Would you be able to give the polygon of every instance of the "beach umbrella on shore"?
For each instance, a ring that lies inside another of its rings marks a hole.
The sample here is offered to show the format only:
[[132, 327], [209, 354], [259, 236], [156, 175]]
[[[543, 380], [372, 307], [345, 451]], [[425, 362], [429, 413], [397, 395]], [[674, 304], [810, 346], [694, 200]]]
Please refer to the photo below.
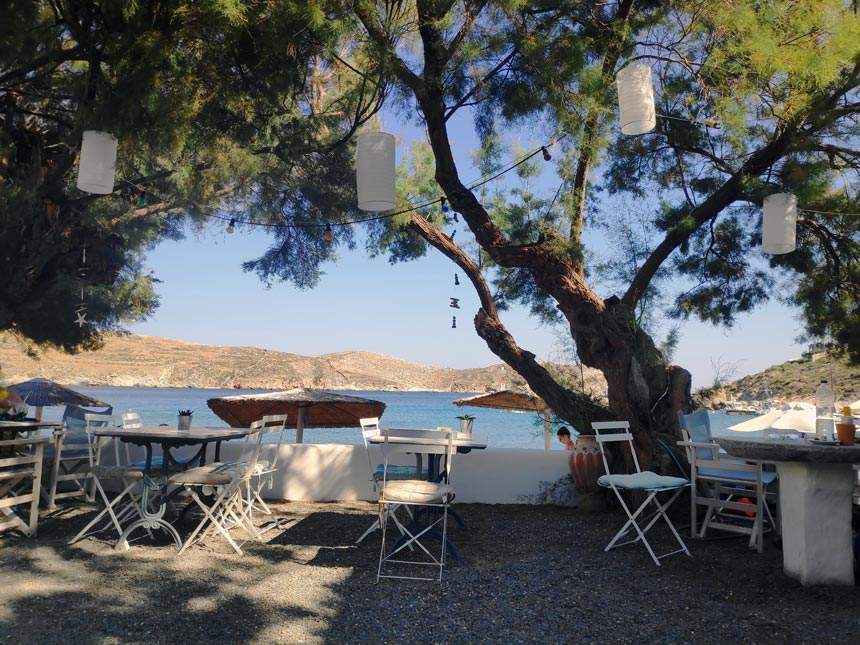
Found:
[[774, 410], [754, 418], [731, 426], [727, 429], [742, 432], [754, 432], [758, 431], [765, 432], [771, 429], [776, 430], [802, 432], [807, 433], [815, 432], [815, 410], [813, 406], [812, 409], [784, 409]]
[[529, 390], [521, 389], [508, 389], [470, 397], [454, 400], [453, 403], [458, 406], [471, 406], [498, 409], [521, 412], [534, 412], [544, 417], [544, 433], [545, 449], [549, 451], [551, 443], [550, 416], [551, 410], [543, 400]]
[[41, 419], [43, 406], [73, 405], [84, 406], [107, 406], [108, 404], [66, 387], [60, 384], [45, 378], [36, 378], [24, 382], [8, 386], [8, 389], [19, 395], [28, 405], [36, 408], [35, 417]]
[[304, 428], [328, 428], [359, 427], [361, 418], [381, 417], [385, 408], [385, 403], [375, 400], [301, 388], [291, 390], [261, 394], [240, 395], [208, 399], [207, 404], [212, 411], [232, 427], [249, 427], [251, 423], [266, 415], [288, 414], [287, 427], [296, 428], [296, 443], [302, 443]]

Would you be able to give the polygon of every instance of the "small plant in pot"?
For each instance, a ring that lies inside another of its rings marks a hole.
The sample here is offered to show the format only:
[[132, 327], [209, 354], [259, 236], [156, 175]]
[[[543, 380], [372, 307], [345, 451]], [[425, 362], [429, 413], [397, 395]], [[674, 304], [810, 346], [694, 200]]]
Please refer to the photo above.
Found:
[[190, 429], [191, 422], [193, 411], [189, 410], [178, 410], [178, 429], [182, 430], [186, 430]]
[[466, 414], [457, 417], [460, 422], [460, 432], [468, 434], [472, 432], [473, 422], [475, 418], [473, 415]]

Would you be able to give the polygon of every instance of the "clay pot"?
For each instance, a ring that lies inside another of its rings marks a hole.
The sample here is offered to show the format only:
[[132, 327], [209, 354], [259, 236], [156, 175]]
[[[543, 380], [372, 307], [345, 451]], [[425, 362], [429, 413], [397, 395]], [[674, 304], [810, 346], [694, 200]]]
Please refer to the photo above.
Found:
[[569, 468], [578, 492], [583, 493], [594, 492], [598, 490], [597, 480], [605, 471], [599, 447], [594, 437], [580, 435], [577, 439], [575, 448], [569, 458]]
[[842, 445], [850, 446], [855, 443], [855, 425], [852, 423], [835, 423], [837, 438]]

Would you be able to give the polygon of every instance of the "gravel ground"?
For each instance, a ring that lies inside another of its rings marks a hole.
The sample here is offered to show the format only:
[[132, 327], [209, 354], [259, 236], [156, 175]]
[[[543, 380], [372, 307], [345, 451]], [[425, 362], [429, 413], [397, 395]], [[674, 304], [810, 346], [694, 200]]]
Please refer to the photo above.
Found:
[[[245, 556], [237, 556], [216, 537], [178, 557], [168, 542], [139, 542], [122, 554], [111, 549], [116, 538], [106, 533], [69, 546], [65, 544], [95, 512], [95, 506], [69, 504], [42, 516], [37, 537], [29, 540], [13, 532], [0, 533], [0, 643], [562, 643], [860, 643], [860, 593], [856, 587], [803, 587], [782, 573], [781, 553], [768, 542], [763, 555], [748, 550], [745, 539], [687, 540], [693, 557], [673, 556], [657, 568], [640, 545], [630, 545], [607, 554], [602, 548], [624, 520], [619, 510], [595, 513], [545, 506], [457, 505], [467, 524], [449, 531], [462, 557], [446, 569], [442, 583], [394, 580], [374, 584], [380, 538], [378, 531], [359, 545], [352, 544], [375, 517], [376, 505], [360, 502], [328, 503], [288, 503], [274, 504], [281, 525], [266, 534], [267, 543], [247, 545]], [[656, 529], [652, 544], [668, 547], [669, 531]]]

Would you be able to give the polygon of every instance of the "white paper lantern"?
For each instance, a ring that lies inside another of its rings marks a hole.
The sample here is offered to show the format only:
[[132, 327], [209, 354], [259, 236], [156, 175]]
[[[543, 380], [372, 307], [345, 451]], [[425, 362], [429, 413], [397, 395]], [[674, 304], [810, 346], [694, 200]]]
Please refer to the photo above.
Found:
[[356, 168], [358, 207], [366, 211], [384, 211], [393, 209], [396, 204], [395, 151], [395, 136], [384, 132], [371, 132], [360, 135], [357, 141], [356, 160]]
[[110, 194], [113, 190], [116, 158], [117, 152], [117, 140], [110, 134], [98, 131], [89, 130], [84, 131], [78, 172], [77, 187], [81, 190], [91, 193], [100, 194]]
[[618, 72], [616, 79], [619, 101], [620, 124], [622, 133], [626, 135], [640, 135], [653, 130], [656, 126], [655, 104], [651, 68], [644, 64], [631, 64]]
[[796, 250], [796, 221], [797, 215], [796, 198], [793, 194], [785, 193], [768, 195], [764, 200], [763, 207], [762, 238], [762, 252], [770, 254], [783, 254]]

